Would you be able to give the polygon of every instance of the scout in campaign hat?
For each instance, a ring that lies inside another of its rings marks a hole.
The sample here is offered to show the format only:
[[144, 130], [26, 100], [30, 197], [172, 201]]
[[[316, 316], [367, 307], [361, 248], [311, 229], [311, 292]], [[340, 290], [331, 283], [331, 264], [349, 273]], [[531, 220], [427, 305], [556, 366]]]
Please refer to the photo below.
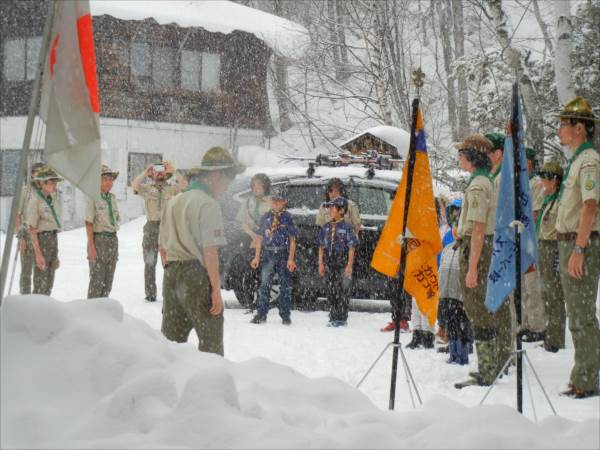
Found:
[[576, 96], [573, 100], [569, 101], [565, 106], [563, 110], [553, 115], [561, 119], [572, 119], [588, 121], [600, 122], [599, 118], [595, 116], [592, 109], [589, 104], [584, 98], [580, 96]]
[[202, 159], [201, 165], [190, 169], [190, 174], [197, 174], [215, 171], [225, 171], [235, 175], [242, 173], [245, 169], [245, 167], [233, 158], [227, 150], [221, 147], [213, 147], [206, 152]]
[[40, 182], [44, 181], [55, 180], [58, 182], [64, 181], [49, 165], [44, 165], [38, 172], [33, 181]]
[[119, 173], [118, 171], [114, 171], [110, 169], [110, 167], [104, 164], [101, 167], [101, 176], [107, 175], [112, 176], [113, 181], [114, 180], [118, 177]]
[[490, 140], [484, 136], [480, 134], [474, 134], [469, 136], [468, 136], [461, 142], [454, 145], [455, 148], [460, 151], [465, 151], [472, 150], [476, 152], [487, 154], [493, 150], [494, 146]]

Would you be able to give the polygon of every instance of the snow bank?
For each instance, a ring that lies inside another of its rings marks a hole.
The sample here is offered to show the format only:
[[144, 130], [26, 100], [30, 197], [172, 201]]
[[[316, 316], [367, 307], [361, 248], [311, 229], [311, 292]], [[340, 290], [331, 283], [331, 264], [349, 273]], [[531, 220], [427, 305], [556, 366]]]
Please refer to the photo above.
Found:
[[227, 1], [180, 1], [176, 2], [161, 0], [144, 1], [136, 0], [91, 0], [90, 5], [92, 14], [96, 16], [105, 14], [125, 20], [141, 20], [152, 18], [162, 25], [174, 23], [182, 27], [199, 27], [211, 32], [217, 32], [228, 34], [236, 30], [244, 31], [253, 34], [264, 42], [276, 52], [284, 56], [293, 58], [301, 56], [310, 41], [307, 30], [299, 24], [259, 10]]
[[192, 346], [170, 343], [144, 322], [125, 314], [120, 303], [113, 299], [79, 300], [64, 303], [45, 296], [8, 296], [1, 311], [1, 410], [1, 447], [6, 448], [168, 448], [555, 448], [599, 448], [596, 420], [574, 422], [554, 416], [535, 425], [507, 406], [466, 407], [438, 395], [415, 412], [398, 413], [379, 410], [362, 394], [334, 377], [310, 379], [285, 366], [259, 358], [237, 364], [213, 355], [200, 353]]

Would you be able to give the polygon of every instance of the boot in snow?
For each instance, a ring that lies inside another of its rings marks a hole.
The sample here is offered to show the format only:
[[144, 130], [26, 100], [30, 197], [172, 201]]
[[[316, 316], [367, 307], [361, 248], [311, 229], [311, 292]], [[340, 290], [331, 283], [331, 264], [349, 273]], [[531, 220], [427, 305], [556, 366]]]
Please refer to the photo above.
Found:
[[423, 332], [420, 330], [413, 330], [413, 337], [411, 341], [404, 347], [406, 348], [413, 349], [417, 348], [422, 345], [423, 341]]
[[427, 331], [423, 331], [422, 334], [422, 344], [425, 349], [430, 349], [434, 348], [434, 344], [435, 336], [433, 332]]

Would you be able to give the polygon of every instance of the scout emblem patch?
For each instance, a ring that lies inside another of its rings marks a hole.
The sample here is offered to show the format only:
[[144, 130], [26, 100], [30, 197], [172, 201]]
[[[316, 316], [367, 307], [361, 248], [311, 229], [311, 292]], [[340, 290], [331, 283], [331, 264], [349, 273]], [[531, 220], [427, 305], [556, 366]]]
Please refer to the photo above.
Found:
[[473, 208], [477, 208], [478, 206], [478, 198], [477, 194], [473, 194], [473, 197], [471, 203]]
[[584, 182], [584, 189], [588, 191], [593, 190], [596, 185], [595, 181], [592, 178], [591, 174], [588, 173]]

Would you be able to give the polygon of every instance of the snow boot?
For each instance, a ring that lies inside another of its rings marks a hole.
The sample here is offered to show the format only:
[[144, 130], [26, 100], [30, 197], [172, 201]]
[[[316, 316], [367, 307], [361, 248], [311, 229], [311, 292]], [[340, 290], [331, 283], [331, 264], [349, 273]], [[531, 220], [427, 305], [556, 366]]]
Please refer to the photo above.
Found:
[[435, 336], [433, 332], [427, 331], [422, 331], [422, 344], [425, 349], [432, 349], [434, 348], [434, 344]]
[[421, 346], [423, 342], [423, 331], [421, 330], [413, 330], [413, 337], [411, 341], [404, 347], [406, 348], [413, 349], [417, 348]]

